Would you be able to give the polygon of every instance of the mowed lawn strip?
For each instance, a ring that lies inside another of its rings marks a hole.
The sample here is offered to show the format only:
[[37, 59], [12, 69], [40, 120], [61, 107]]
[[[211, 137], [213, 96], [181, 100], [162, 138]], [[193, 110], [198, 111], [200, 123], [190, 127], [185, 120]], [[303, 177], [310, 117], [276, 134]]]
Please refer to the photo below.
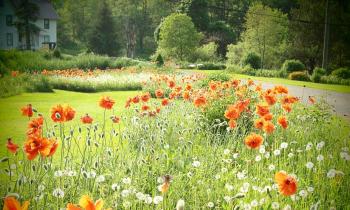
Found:
[[[59, 104], [68, 104], [74, 108], [76, 112], [75, 119], [71, 122], [66, 123], [69, 128], [71, 126], [76, 127], [83, 124], [80, 121], [80, 117], [88, 113], [94, 120], [94, 122], [103, 122], [103, 114], [104, 110], [100, 108], [98, 103], [102, 95], [103, 96], [109, 96], [115, 100], [114, 111], [115, 115], [120, 116], [125, 109], [124, 106], [127, 98], [138, 94], [138, 91], [118, 91], [110, 92], [88, 93], [82, 93], [58, 90], [53, 93], [27, 93], [7, 98], [0, 99], [0, 137], [2, 144], [0, 151], [0, 156], [6, 155], [6, 148], [5, 146], [7, 138], [11, 137], [15, 143], [17, 143], [22, 146], [22, 142], [26, 139], [25, 133], [27, 129], [28, 118], [21, 115], [20, 109], [27, 104], [31, 103], [34, 108], [38, 110], [38, 112], [43, 114], [49, 125], [54, 125], [50, 117], [50, 111], [53, 106]], [[106, 110], [106, 118], [109, 118], [113, 114], [113, 110]]]
[[[300, 86], [304, 86], [309, 88], [313, 88], [317, 89], [335, 91], [335, 92], [344, 93], [350, 93], [350, 86], [343, 85], [325, 84], [301, 81], [292, 80], [280, 78], [259, 77], [247, 75], [233, 73], [229, 73], [233, 78], [242, 79], [250, 79], [258, 81], [267, 82], [274, 84], [291, 85]], [[224, 70], [194, 70], [192, 71], [208, 74], [222, 73], [226, 71]]]

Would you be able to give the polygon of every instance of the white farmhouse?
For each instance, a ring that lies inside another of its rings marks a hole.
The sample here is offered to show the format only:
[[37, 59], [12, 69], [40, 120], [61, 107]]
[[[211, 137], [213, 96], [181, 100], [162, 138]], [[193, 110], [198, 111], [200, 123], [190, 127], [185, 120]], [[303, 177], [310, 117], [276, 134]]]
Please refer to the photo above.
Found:
[[[39, 8], [38, 18], [35, 23], [40, 29], [39, 33], [31, 35], [31, 49], [37, 49], [45, 47], [55, 48], [57, 39], [57, 30], [56, 32], [58, 15], [49, 0], [30, 0], [30, 2], [37, 4]], [[26, 45], [25, 36], [20, 37], [16, 27], [12, 24], [16, 21], [15, 9], [19, 4], [21, 0], [0, 0], [0, 49], [26, 49]]]

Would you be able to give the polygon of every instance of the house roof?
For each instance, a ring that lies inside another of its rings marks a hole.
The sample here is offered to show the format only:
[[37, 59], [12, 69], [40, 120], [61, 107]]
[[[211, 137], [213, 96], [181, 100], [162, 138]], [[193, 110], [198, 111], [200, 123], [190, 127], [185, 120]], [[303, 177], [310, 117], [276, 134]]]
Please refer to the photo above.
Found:
[[[39, 8], [39, 16], [37, 17], [44, 19], [58, 19], [59, 17], [54, 8], [52, 4], [49, 0], [30, 0], [30, 2], [35, 3]], [[20, 5], [21, 0], [11, 0], [11, 4], [12, 3], [14, 7], [16, 7]]]

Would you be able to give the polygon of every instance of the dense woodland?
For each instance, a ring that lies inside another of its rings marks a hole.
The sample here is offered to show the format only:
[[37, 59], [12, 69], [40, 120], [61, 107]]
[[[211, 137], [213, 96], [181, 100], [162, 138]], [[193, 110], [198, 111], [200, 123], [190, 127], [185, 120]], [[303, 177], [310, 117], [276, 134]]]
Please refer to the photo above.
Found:
[[[193, 36], [198, 43], [193, 44], [198, 48], [195, 52], [215, 50], [216, 54], [207, 59], [217, 60], [229, 58], [229, 62], [238, 63], [243, 55], [249, 53], [259, 54], [261, 61], [261, 68], [280, 68], [285, 59], [297, 59], [302, 61], [309, 70], [322, 65], [322, 54], [324, 38], [326, 0], [101, 0], [54, 0], [54, 4], [60, 16], [58, 27], [58, 46], [62, 49], [74, 51], [79, 50], [91, 51], [98, 54], [106, 54], [112, 56], [123, 56], [148, 59], [158, 52], [162, 52], [159, 46], [160, 32], [165, 18], [174, 13], [182, 13], [190, 17], [196, 29]], [[328, 0], [329, 41], [328, 66], [331, 69], [350, 65], [350, 3], [345, 0]], [[180, 59], [192, 62], [206, 59], [199, 56], [185, 55]]]

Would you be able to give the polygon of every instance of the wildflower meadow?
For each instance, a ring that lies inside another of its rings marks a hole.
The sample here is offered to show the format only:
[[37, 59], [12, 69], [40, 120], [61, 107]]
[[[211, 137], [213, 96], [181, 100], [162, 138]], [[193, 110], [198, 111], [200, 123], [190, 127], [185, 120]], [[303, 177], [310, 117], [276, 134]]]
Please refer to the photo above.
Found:
[[[25, 129], [21, 127], [13, 132], [20, 132], [21, 139], [9, 137], [3, 141], [1, 152], [1, 204], [4, 210], [49, 209], [87, 210], [116, 209], [305, 209], [350, 209], [349, 172], [350, 151], [349, 122], [331, 113], [331, 108], [321, 99], [309, 98], [307, 104], [301, 103], [299, 98], [291, 95], [286, 87], [279, 85], [264, 90], [260, 84], [251, 80], [240, 80], [232, 78], [225, 80], [207, 80], [205, 75], [194, 73], [145, 74], [140, 72], [132, 82], [143, 88], [121, 101], [103, 93], [99, 93], [99, 99], [93, 103], [93, 113], [87, 113], [59, 100], [51, 104], [49, 110], [39, 110], [36, 103], [22, 104], [20, 109], [15, 110], [16, 116], [27, 125]], [[78, 70], [74, 73], [58, 72], [43, 76], [57, 80], [68, 74], [67, 80], [84, 80], [91, 83], [98, 73], [84, 73]]]

